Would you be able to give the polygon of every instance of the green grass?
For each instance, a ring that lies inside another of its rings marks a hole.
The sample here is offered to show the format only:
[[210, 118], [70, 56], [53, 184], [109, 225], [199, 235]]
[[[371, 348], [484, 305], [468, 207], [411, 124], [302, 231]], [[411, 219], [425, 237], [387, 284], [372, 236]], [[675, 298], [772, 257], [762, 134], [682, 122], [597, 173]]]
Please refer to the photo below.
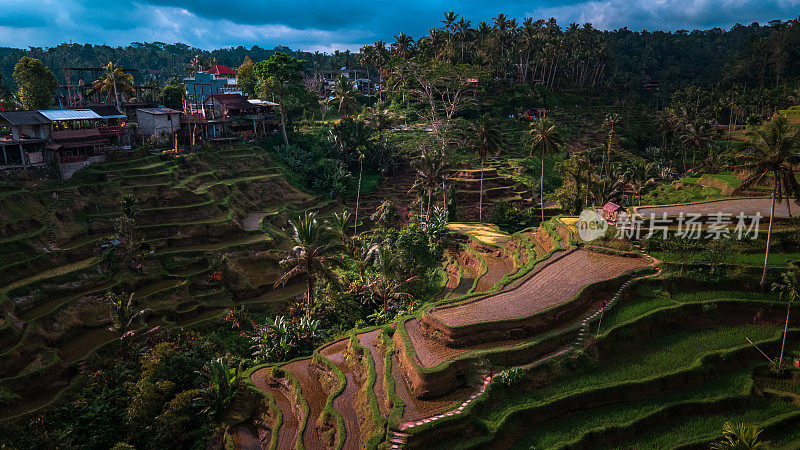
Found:
[[[764, 263], [764, 253], [749, 253], [729, 252], [725, 257], [722, 263], [729, 265], [733, 265], [755, 267], [762, 267]], [[657, 259], [667, 262], [677, 262], [689, 264], [702, 263], [711, 263], [708, 253], [703, 252], [697, 252], [692, 254], [687, 261], [679, 261], [672, 254], [664, 252], [651, 252], [650, 254]], [[800, 253], [770, 253], [769, 267], [787, 267], [791, 261], [800, 261]]]
[[678, 446], [713, 440], [721, 437], [721, 429], [725, 421], [738, 422], [754, 425], [762, 423], [780, 415], [797, 411], [796, 407], [784, 401], [776, 400], [755, 399], [746, 407], [738, 410], [726, 411], [717, 415], [695, 415], [673, 418], [663, 426], [657, 428], [636, 436], [636, 442], [618, 448], [631, 450], [636, 449], [671, 448]]
[[520, 395], [519, 393], [503, 393], [507, 407], [491, 410], [485, 420], [489, 422], [498, 423], [508, 412], [510, 406], [523, 404], [533, 406], [588, 390], [670, 373], [691, 366], [703, 355], [717, 351], [738, 347], [745, 343], [745, 335], [754, 341], [766, 339], [775, 335], [779, 328], [775, 326], [755, 326], [749, 325], [703, 330], [677, 330], [665, 335], [657, 336], [643, 343], [641, 347], [612, 356], [604, 362], [602, 370], [589, 370], [583, 373], [567, 376], [541, 389]]
[[662, 395], [655, 393], [653, 398], [645, 401], [617, 404], [585, 410], [541, 424], [514, 444], [514, 448], [557, 448], [568, 442], [580, 439], [585, 433], [613, 426], [623, 426], [668, 406], [688, 401], [708, 401], [729, 394], [746, 395], [750, 391], [752, 366], [735, 372], [717, 375], [700, 387], [679, 392]]
[[723, 198], [720, 189], [711, 187], [704, 187], [695, 183], [700, 179], [698, 178], [683, 177], [680, 182], [687, 183], [677, 188], [670, 184], [664, 184], [658, 187], [648, 194], [643, 196], [641, 200], [641, 205], [662, 205], [678, 203], [687, 203], [713, 199]]

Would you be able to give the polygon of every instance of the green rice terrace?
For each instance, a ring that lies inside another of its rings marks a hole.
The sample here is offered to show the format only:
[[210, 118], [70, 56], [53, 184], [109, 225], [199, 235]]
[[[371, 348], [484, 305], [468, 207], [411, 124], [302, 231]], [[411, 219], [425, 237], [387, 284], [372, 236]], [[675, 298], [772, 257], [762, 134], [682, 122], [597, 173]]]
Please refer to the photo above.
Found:
[[[260, 47], [249, 40], [301, 35], [303, 39], [330, 39], [352, 29], [296, 28], [278, 22], [262, 28], [261, 15], [282, 18], [265, 4], [240, 5], [234, 0], [220, 19], [157, 1], [119, 16], [124, 19], [143, 13], [177, 22], [164, 35], [207, 39], [208, 24], [221, 25], [212, 42], [238, 41], [217, 51], [160, 42], [114, 46], [71, 43], [42, 48], [0, 48], [0, 281], [0, 449], [226, 450], [455, 449], [800, 449], [800, 57], [800, 19], [757, 23], [687, 32], [695, 10], [714, 10], [679, 0], [648, 5], [648, 17], [677, 31], [637, 31], [639, 23], [612, 31], [608, 0], [583, 4], [605, 18], [601, 28], [530, 17], [465, 17], [451, 10], [422, 37], [391, 30], [394, 39], [330, 53]], [[311, 14], [312, 6], [296, 2], [309, 21], [335, 20], [336, 13]], [[396, 6], [389, 4], [347, 16], [353, 23]], [[753, 2], [739, 2], [720, 16], [730, 21]], [[251, 11], [253, 24], [242, 30], [231, 16]], [[147, 27], [120, 23], [126, 41]], [[367, 28], [340, 41], [349, 45], [375, 33]], [[118, 4], [106, 1], [103, 17], [116, 17]], [[661, 18], [665, 7], [693, 12]], [[19, 26], [0, 24], [0, 40]], [[421, 18], [425, 8], [402, 6]]]

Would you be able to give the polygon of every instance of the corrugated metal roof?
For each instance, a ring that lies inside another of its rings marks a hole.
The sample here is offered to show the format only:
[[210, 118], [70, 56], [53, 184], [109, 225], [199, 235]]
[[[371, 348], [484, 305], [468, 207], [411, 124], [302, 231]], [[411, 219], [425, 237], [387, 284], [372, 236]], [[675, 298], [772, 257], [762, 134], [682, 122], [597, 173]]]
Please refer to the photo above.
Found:
[[119, 111], [115, 106], [109, 105], [91, 105], [87, 107], [96, 113], [104, 119], [121, 118], [127, 117]]
[[45, 116], [47, 118], [52, 121], [88, 120], [101, 119], [103, 118], [93, 111], [88, 109], [71, 109], [69, 110], [39, 110], [38, 112]]
[[0, 112], [0, 117], [12, 124], [16, 126], [23, 125], [32, 125], [47, 124], [51, 122], [49, 120], [37, 111], [6, 111], [4, 112]]

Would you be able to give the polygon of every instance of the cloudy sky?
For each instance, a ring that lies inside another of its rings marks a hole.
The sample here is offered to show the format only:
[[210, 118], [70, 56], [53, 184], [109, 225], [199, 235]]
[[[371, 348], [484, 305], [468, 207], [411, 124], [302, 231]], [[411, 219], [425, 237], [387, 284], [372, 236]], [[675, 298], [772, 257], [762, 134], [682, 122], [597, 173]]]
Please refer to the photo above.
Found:
[[499, 0], [420, 1], [356, 0], [325, 1], [313, 0], [0, 0], [0, 46], [22, 47], [35, 46], [51, 46], [66, 42], [124, 45], [133, 42], [180, 42], [206, 49], [243, 45], [247, 47], [255, 44], [268, 48], [280, 44], [296, 49], [328, 51], [336, 49], [358, 49], [361, 45], [381, 39], [389, 41], [400, 31], [417, 36], [438, 25], [444, 11], [454, 9], [475, 24], [484, 20], [488, 22], [500, 12], [520, 19], [526, 17], [543, 18], [556, 17], [561, 24], [590, 22], [599, 28], [662, 29], [666, 30], [729, 27], [737, 23], [767, 22], [773, 19], [787, 20], [800, 16], [800, 0], [598, 0], [580, 1], [558, 0]]

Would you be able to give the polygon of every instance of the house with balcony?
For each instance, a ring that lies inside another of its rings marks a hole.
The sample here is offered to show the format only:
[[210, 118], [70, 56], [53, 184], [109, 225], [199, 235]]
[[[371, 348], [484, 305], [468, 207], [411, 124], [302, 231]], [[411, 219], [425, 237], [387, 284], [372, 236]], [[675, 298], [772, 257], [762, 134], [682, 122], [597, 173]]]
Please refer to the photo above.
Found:
[[225, 123], [227, 130], [247, 138], [255, 138], [264, 136], [275, 131], [280, 123], [275, 113], [276, 103], [259, 100], [249, 100], [241, 94], [215, 94], [207, 97], [202, 104], [203, 109], [210, 118]]

